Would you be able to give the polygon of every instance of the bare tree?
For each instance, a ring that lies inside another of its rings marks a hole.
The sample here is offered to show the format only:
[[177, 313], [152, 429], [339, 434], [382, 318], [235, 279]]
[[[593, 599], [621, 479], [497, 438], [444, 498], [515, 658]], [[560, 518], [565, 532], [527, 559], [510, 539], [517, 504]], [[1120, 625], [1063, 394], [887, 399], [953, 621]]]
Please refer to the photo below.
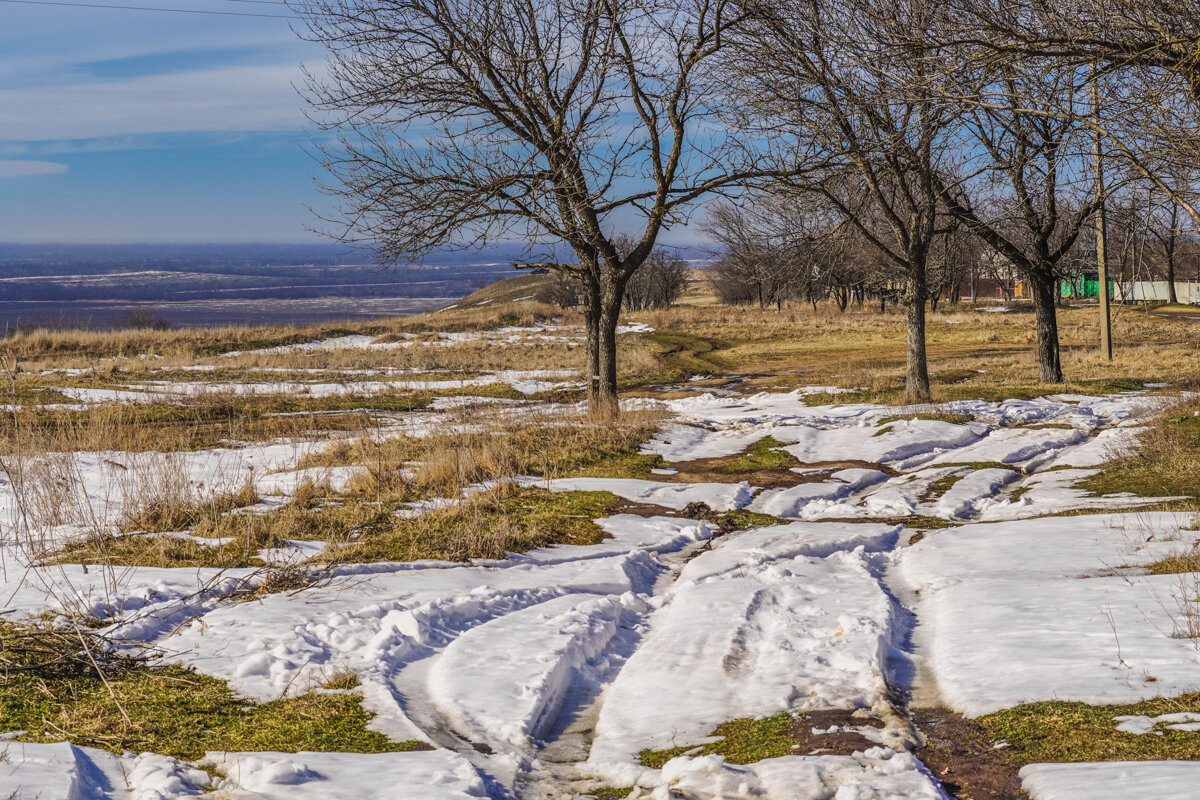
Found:
[[1023, 64], [1021, 69], [1009, 61], [992, 66], [983, 61], [974, 74], [966, 74], [959, 90], [968, 107], [956, 166], [951, 176], [939, 176], [940, 192], [949, 212], [1023, 275], [1030, 287], [1036, 318], [1039, 380], [1055, 384], [1063, 380], [1057, 324], [1056, 305], [1062, 263], [1102, 201], [1093, 194], [1087, 167], [1090, 141], [1086, 127], [1071, 116], [1049, 113], [1078, 103], [1087, 94], [1087, 72], [1051, 61]]
[[[328, 74], [308, 74], [306, 94], [314, 121], [332, 136], [315, 138], [316, 154], [333, 179], [324, 187], [341, 205], [324, 223], [338, 240], [376, 245], [385, 263], [418, 257], [444, 246], [462, 246], [511, 237], [570, 246], [577, 263], [553, 265], [580, 280], [587, 323], [588, 393], [592, 414], [617, 414], [616, 327], [627, 282], [649, 256], [662, 229], [681, 221], [700, 198], [757, 176], [760, 152], [712, 125], [722, 93], [710, 66], [741, 19], [727, 0], [690, 0], [640, 3], [604, 0], [292, 0], [291, 6], [304, 20], [309, 38], [328, 49]], [[631, 249], [617, 248], [615, 227], [629, 228], [631, 218], [639, 232]]]
[[959, 29], [958, 40], [996, 52], [1082, 63], [1098, 61], [1111, 68], [1150, 67], [1165, 69], [1177, 73], [1187, 80], [1195, 96], [1200, 100], [1200, 31], [1196, 27], [1197, 9], [1193, 0], [1050, 0], [1038, 3], [1014, 3], [1003, 0], [953, 0], [956, 14], [963, 22]]
[[1198, 10], [1194, 0], [1050, 0], [1029, 4], [995, 0], [949, 0], [956, 24], [948, 27], [945, 42], [1017, 64], [1023, 62], [1057, 63], [1061, 67], [1096, 67], [1097, 80], [1105, 85], [1103, 116], [1090, 120], [1085, 109], [1037, 109], [1042, 113], [1076, 117], [1106, 140], [1106, 150], [1172, 200], [1200, 227], [1200, 201], [1193, 181], [1177, 182], [1179, 168], [1194, 165], [1200, 157], [1200, 31], [1196, 24]]
[[930, 249], [938, 233], [939, 195], [935, 182], [938, 141], [953, 114], [933, 85], [937, 79], [931, 34], [936, 28], [940, 5], [930, 0], [776, 0], [744, 4], [753, 14], [753, 23], [741, 28], [742, 77], [749, 100], [743, 107], [746, 127], [788, 136], [796, 147], [785, 155], [793, 169], [778, 190], [822, 195], [903, 277], [907, 327], [906, 396], [910, 402], [928, 402], [930, 393], [925, 341], [925, 305], [928, 298], [927, 273]]
[[680, 298], [687, 286], [689, 269], [686, 261], [658, 246], [653, 250], [640, 269], [630, 279], [625, 288], [624, 307], [628, 310], [643, 310], [668, 308]]
[[778, 220], [757, 197], [741, 198], [739, 204], [717, 203], [708, 208], [702, 229], [718, 246], [718, 258], [713, 267], [713, 286], [722, 302], [733, 304], [756, 303], [761, 307], [779, 305], [797, 293], [798, 265], [793, 259], [789, 233], [782, 230]]
[[[1167, 301], [1173, 304], [1179, 302], [1176, 285], [1179, 264], [1181, 260], [1184, 235], [1183, 220], [1184, 214], [1180, 203], [1168, 195], [1153, 203], [1150, 212], [1152, 217], [1147, 226], [1149, 232], [1154, 238], [1161, 251], [1162, 276], [1167, 284]], [[1170, 170], [1172, 185], [1186, 191], [1195, 186], [1197, 179], [1197, 169], [1179, 166]], [[1147, 190], [1150, 196], [1154, 196], [1156, 187], [1152, 183]]]
[[549, 282], [543, 285], [535, 292], [534, 299], [538, 302], [555, 305], [563, 309], [576, 308], [582, 303], [581, 283], [566, 271], [558, 271]]

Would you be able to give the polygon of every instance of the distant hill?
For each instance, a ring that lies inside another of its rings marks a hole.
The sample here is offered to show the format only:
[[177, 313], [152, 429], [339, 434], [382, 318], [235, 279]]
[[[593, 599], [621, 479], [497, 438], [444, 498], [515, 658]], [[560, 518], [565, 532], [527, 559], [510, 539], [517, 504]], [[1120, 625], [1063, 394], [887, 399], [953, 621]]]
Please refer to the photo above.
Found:
[[148, 313], [170, 325], [200, 326], [226, 324], [298, 324], [410, 314], [440, 308], [471, 294], [470, 303], [509, 302], [532, 296], [549, 276], [522, 274], [487, 293], [496, 281], [513, 275], [512, 263], [528, 260], [528, 248], [518, 242], [475, 251], [441, 250], [415, 263], [384, 270], [367, 253], [332, 244], [274, 245], [25, 245], [0, 243], [0, 331], [25, 326], [71, 327], [76, 326], [106, 327], [120, 324], [134, 311], [144, 319]]
[[485, 305], [511, 303], [534, 299], [538, 292], [550, 284], [557, 278], [552, 274], [526, 274], [513, 277], [503, 278], [492, 284], [477, 290], [469, 295], [457, 300], [446, 308], [474, 308]]
[[[552, 274], [526, 274], [513, 277], [503, 278], [450, 304], [446, 309], [463, 309], [533, 300], [540, 290], [556, 280], [556, 276]], [[716, 302], [707, 272], [702, 269], [690, 269], [688, 286], [678, 303], [680, 305], [706, 305]]]

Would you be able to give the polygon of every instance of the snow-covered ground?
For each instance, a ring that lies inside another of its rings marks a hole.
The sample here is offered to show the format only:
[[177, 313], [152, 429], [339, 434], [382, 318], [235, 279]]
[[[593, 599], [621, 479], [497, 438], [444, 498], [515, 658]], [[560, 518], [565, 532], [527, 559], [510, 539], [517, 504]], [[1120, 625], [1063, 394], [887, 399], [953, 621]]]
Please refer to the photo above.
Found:
[[581, 388], [576, 370], [501, 370], [476, 377], [438, 380], [393, 380], [318, 382], [280, 381], [270, 382], [209, 382], [197, 381], [149, 382], [129, 385], [119, 389], [102, 389], [86, 387], [61, 387], [56, 390], [82, 404], [114, 402], [135, 403], [161, 402], [181, 398], [224, 395], [290, 395], [316, 398], [334, 396], [383, 394], [388, 392], [466, 390], [494, 385], [506, 385], [523, 394], [529, 395], [561, 389]]
[[1200, 533], [1183, 529], [1192, 523], [1191, 515], [1154, 513], [1145, 515], [1087, 515], [971, 525], [934, 532], [898, 555], [894, 571], [900, 584], [917, 594], [918, 637], [944, 700], [955, 709], [974, 716], [1032, 701], [1056, 699], [1102, 704], [1129, 703], [1150, 697], [1175, 696], [1200, 690], [1200, 651], [1193, 640], [1182, 637], [1188, 611], [1178, 575], [1143, 575], [1135, 568], [1161, 559], [1200, 540]]
[[[801, 462], [797, 486], [762, 490], [751, 482], [701, 483], [603, 478], [518, 479], [555, 490], [603, 490], [662, 510], [656, 517], [622, 514], [598, 522], [611, 535], [598, 545], [548, 547], [496, 561], [346, 564], [328, 581], [307, 590], [229, 603], [231, 588], [258, 579], [251, 570], [29, 568], [13, 535], [0, 541], [0, 584], [9, 620], [79, 607], [109, 621], [112, 635], [156, 645], [164, 661], [188, 664], [259, 702], [314, 690], [334, 675], [355, 673], [372, 728], [398, 741], [421, 740], [435, 750], [375, 755], [339, 753], [211, 753], [196, 766], [152, 754], [118, 756], [81, 747], [0, 742], [0, 798], [160, 800], [165, 797], [507, 799], [573, 798], [600, 785], [636, 786], [632, 798], [711, 800], [920, 799], [943, 797], [934, 778], [905, 748], [909, 736], [894, 705], [895, 689], [917, 688], [970, 715], [1050, 697], [1112, 703], [1200, 690], [1200, 650], [1179, 635], [1185, 622], [1177, 576], [1146, 576], [1142, 567], [1200, 539], [1184, 515], [1128, 511], [1146, 498], [1092, 496], [1074, 485], [1137, 436], [1140, 421], [1163, 405], [1163, 398], [1131, 394], [1110, 397], [1054, 396], [1028, 401], [960, 401], [935, 409], [859, 404], [808, 406], [804, 398], [828, 387], [807, 390], [733, 398], [702, 394], [675, 400], [632, 399], [626, 405], [670, 411], [675, 416], [645, 448], [671, 462], [735, 455], [768, 435]], [[114, 452], [64, 456], [55, 468], [70, 478], [85, 518], [51, 527], [47, 535], [63, 538], [96, 521], [117, 519], [150, 489], [128, 476], [150, 475], [200, 496], [252, 484], [260, 494], [288, 497], [307, 480], [344, 486], [361, 468], [298, 470], [297, 463], [324, 443], [300, 441], [191, 453], [134, 455]], [[656, 770], [641, 766], [641, 751], [702, 745], [721, 722], [821, 709], [868, 710], [889, 722], [871, 746], [851, 755], [791, 755], [741, 766], [688, 752]], [[1173, 797], [1196, 780], [1189, 764], [1030, 766], [1023, 776], [1035, 800], [1072, 800], [1083, 797]], [[679, 516], [696, 501], [718, 511], [746, 508], [790, 521], [723, 535], [714, 523]], [[381, 344], [362, 336], [275, 349], [316, 354], [336, 348], [417, 346], [425, 340]], [[0, 479], [0, 514], [8, 534], [21, 509], [12, 486]], [[905, 518], [950, 520], [909, 546]], [[1189, 720], [1119, 720], [1152, 736], [1156, 727]], [[1111, 794], [1113, 783], [1156, 787], [1156, 794]], [[519, 337], [569, 335], [549, 328], [486, 334]], [[1087, 507], [1124, 509], [1120, 513], [1045, 516]], [[970, 416], [969, 422], [920, 418], [933, 411]], [[928, 686], [904, 685], [915, 671]]]
[[1023, 786], [1033, 800], [1191, 800], [1197, 796], [1197, 786], [1200, 781], [1200, 762], [1172, 761], [1145, 761], [1141, 762], [1122, 762], [1030, 765], [1021, 770]]

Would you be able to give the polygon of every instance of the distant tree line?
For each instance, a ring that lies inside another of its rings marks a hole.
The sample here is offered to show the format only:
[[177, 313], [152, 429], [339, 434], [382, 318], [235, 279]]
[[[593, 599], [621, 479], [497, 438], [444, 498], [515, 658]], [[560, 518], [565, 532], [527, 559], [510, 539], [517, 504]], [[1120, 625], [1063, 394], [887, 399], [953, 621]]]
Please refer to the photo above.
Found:
[[398, 0], [384, 4], [331, 0], [293, 0], [312, 40], [328, 45], [331, 69], [306, 85], [313, 115], [331, 135], [316, 138], [329, 192], [341, 206], [324, 221], [331, 236], [345, 243], [376, 242], [383, 263], [397, 263], [453, 242], [485, 243], [508, 236], [570, 250], [574, 257], [555, 264], [585, 310], [590, 408], [599, 415], [616, 414], [615, 328], [620, 309], [655, 301], [637, 282], [661, 273], [653, 260], [660, 235], [706, 206], [704, 225], [721, 249], [714, 282], [726, 301], [778, 306], [787, 301], [900, 304], [906, 321], [906, 390], [911, 402], [931, 398], [924, 336], [927, 310], [990, 279], [1008, 287], [1019, 276], [1035, 308], [1038, 376], [1049, 384], [1063, 381], [1056, 313], [1062, 282], [1094, 264], [1101, 221], [1107, 222], [1107, 262], [1116, 276], [1195, 274], [1200, 176], [1200, 37], [1193, 0], [1051, 0], [1031, 5], [998, 0], [571, 0]]

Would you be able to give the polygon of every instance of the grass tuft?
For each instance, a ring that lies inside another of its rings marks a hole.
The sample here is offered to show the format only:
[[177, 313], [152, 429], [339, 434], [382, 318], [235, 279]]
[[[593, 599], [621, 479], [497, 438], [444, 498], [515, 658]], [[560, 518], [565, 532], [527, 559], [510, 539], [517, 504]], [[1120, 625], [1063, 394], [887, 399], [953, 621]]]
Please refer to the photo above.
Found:
[[722, 737], [717, 741], [699, 746], [681, 746], [663, 750], [644, 750], [638, 755], [642, 766], [659, 769], [673, 758], [689, 753], [699, 756], [715, 754], [724, 756], [729, 764], [745, 764], [793, 754], [792, 744], [796, 741], [788, 735], [794, 721], [792, 714], [786, 712], [762, 719], [743, 719], [722, 723], [713, 731], [712, 736]]
[[[1163, 735], [1138, 735], [1117, 731], [1114, 717], [1128, 715], [1154, 716], [1183, 711], [1200, 712], [1200, 693], [1174, 698], [1159, 698], [1126, 705], [1091, 705], [1076, 702], [1052, 701], [1025, 705], [980, 717], [979, 721], [994, 739], [1007, 742], [1012, 757], [1022, 763], [1139, 760], [1200, 760], [1200, 735], [1160, 729]], [[1152, 676], [1146, 676], [1147, 683], [1153, 683]]]
[[149, 666], [132, 659], [102, 661], [103, 676], [92, 666], [92, 660], [74, 659], [65, 669], [16, 669], [31, 656], [14, 650], [14, 641], [24, 641], [29, 632], [8, 625], [0, 629], [0, 664], [4, 664], [4, 691], [0, 693], [0, 730], [23, 732], [16, 741], [43, 742], [67, 741], [119, 753], [151, 751], [191, 761], [212, 750], [297, 752], [302, 751], [376, 753], [427, 748], [420, 742], [393, 742], [366, 727], [372, 716], [362, 708], [360, 698], [347, 694], [315, 693], [256, 705], [235, 695], [225, 682], [179, 666]]
[[1171, 408], [1154, 420], [1140, 436], [1137, 444], [1122, 452], [1114, 453], [1115, 459], [1102, 466], [1099, 472], [1079, 482], [1077, 487], [1100, 494], [1130, 492], [1143, 497], [1180, 496], [1200, 497], [1200, 400], [1192, 400]]

